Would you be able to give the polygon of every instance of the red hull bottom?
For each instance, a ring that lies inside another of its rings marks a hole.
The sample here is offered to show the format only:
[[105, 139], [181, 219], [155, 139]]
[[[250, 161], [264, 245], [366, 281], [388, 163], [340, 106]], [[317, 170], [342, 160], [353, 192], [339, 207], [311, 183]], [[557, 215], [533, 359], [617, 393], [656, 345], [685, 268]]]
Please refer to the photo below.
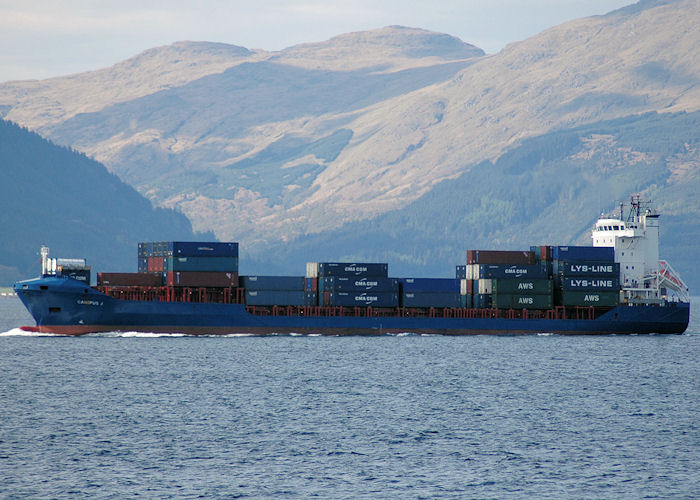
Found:
[[415, 329], [367, 329], [345, 328], [325, 329], [321, 330], [316, 328], [295, 328], [291, 329], [264, 327], [174, 327], [170, 326], [166, 327], [153, 326], [146, 328], [137, 326], [81, 325], [43, 325], [34, 327], [28, 326], [19, 327], [22, 331], [70, 336], [79, 336], [91, 333], [120, 332], [132, 332], [202, 336], [241, 335], [266, 336], [273, 335], [311, 335], [334, 336], [372, 336], [405, 334], [458, 336], [467, 335], [541, 335], [546, 334], [569, 335], [582, 335], [621, 334], [619, 332], [569, 331], [543, 332], [536, 332], [529, 330], [497, 330], [481, 329], [477, 330], [465, 329], [451, 329], [447, 330], [431, 329], [427, 330]]

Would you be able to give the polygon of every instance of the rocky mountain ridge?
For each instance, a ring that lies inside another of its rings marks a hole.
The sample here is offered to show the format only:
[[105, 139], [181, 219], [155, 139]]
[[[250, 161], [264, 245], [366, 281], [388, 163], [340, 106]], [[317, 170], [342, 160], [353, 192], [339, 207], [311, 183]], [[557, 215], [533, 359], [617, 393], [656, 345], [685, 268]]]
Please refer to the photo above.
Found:
[[96, 158], [159, 205], [183, 211], [198, 230], [213, 230], [220, 239], [235, 239], [257, 252], [277, 242], [332, 230], [354, 221], [369, 220], [402, 208], [430, 193], [437, 185], [458, 178], [485, 161], [494, 161], [532, 137], [589, 124], [651, 112], [693, 112], [700, 109], [700, 61], [698, 57], [700, 10], [696, 0], [646, 1], [600, 16], [576, 20], [552, 28], [490, 56], [450, 36], [410, 28], [394, 27], [342, 35], [322, 43], [306, 44], [271, 53], [229, 46], [184, 43], [151, 51], [102, 71], [37, 82], [11, 82], [0, 85], [0, 107], [6, 115], [62, 144], [68, 144]]

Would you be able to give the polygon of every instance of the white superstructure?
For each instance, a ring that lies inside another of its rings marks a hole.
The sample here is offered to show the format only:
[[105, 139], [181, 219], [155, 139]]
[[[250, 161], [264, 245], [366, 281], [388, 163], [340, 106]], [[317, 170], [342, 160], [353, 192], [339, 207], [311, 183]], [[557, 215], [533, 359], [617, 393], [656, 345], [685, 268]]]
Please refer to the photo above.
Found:
[[659, 214], [654, 211], [648, 203], [641, 202], [639, 196], [634, 196], [631, 201], [629, 213], [625, 217], [623, 204], [621, 204], [619, 217], [599, 218], [592, 232], [593, 246], [600, 247], [615, 247], [615, 261], [620, 264], [620, 280], [622, 288], [622, 301], [629, 303], [657, 303], [675, 298], [688, 301], [688, 288], [677, 273], [664, 261], [659, 259], [658, 243], [659, 239]]

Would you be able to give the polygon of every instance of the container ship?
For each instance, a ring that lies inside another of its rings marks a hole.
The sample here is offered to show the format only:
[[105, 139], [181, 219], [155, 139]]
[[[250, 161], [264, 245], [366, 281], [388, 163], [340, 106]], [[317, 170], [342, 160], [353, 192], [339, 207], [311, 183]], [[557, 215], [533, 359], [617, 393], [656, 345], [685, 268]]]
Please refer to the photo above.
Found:
[[37, 323], [22, 328], [29, 331], [69, 335], [118, 331], [190, 334], [194, 335], [275, 334], [369, 335], [406, 333], [458, 335], [499, 334], [682, 334], [690, 321], [688, 287], [667, 262], [658, 258], [659, 215], [634, 196], [627, 211], [621, 203], [619, 215], [599, 219], [593, 228], [591, 246], [535, 246], [525, 250], [466, 250], [466, 260], [454, 267], [454, 278], [390, 277], [388, 263], [336, 262], [307, 262], [305, 276], [240, 276], [237, 242], [139, 242], [137, 273], [97, 273], [95, 286], [91, 286], [91, 270], [84, 259], [51, 259], [45, 246], [42, 250], [42, 276], [15, 283], [14, 289]]

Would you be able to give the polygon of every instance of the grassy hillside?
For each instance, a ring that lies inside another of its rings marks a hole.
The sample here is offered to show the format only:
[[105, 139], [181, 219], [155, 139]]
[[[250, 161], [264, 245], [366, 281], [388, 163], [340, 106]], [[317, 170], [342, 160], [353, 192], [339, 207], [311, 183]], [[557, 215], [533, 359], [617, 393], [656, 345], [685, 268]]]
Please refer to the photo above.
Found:
[[0, 249], [0, 285], [8, 285], [14, 280], [37, 275], [40, 271], [39, 252], [40, 245], [49, 245], [52, 256], [73, 257], [86, 257], [95, 270], [136, 271], [136, 245], [138, 241], [158, 239], [191, 239], [195, 237], [186, 217], [172, 210], [153, 208], [150, 202], [109, 172], [100, 164], [79, 153], [56, 145], [10, 122], [0, 120], [0, 171], [2, 175], [0, 186], [0, 231], [2, 235]]
[[388, 261], [392, 273], [451, 276], [456, 264], [464, 263], [466, 250], [470, 248], [521, 249], [537, 244], [590, 244], [590, 229], [599, 214], [617, 209], [620, 201], [628, 201], [630, 194], [639, 193], [654, 201], [661, 214], [661, 256], [668, 259], [689, 283], [700, 286], [695, 259], [700, 243], [700, 198], [700, 163], [697, 134], [700, 123], [700, 112], [671, 114], [648, 113], [551, 133], [525, 140], [494, 161], [465, 166], [466, 173], [437, 185], [433, 190], [403, 209], [390, 212], [372, 220], [347, 224], [341, 229], [308, 236], [274, 247], [271, 252], [277, 262], [283, 262], [302, 273], [304, 260], [362, 259]]

